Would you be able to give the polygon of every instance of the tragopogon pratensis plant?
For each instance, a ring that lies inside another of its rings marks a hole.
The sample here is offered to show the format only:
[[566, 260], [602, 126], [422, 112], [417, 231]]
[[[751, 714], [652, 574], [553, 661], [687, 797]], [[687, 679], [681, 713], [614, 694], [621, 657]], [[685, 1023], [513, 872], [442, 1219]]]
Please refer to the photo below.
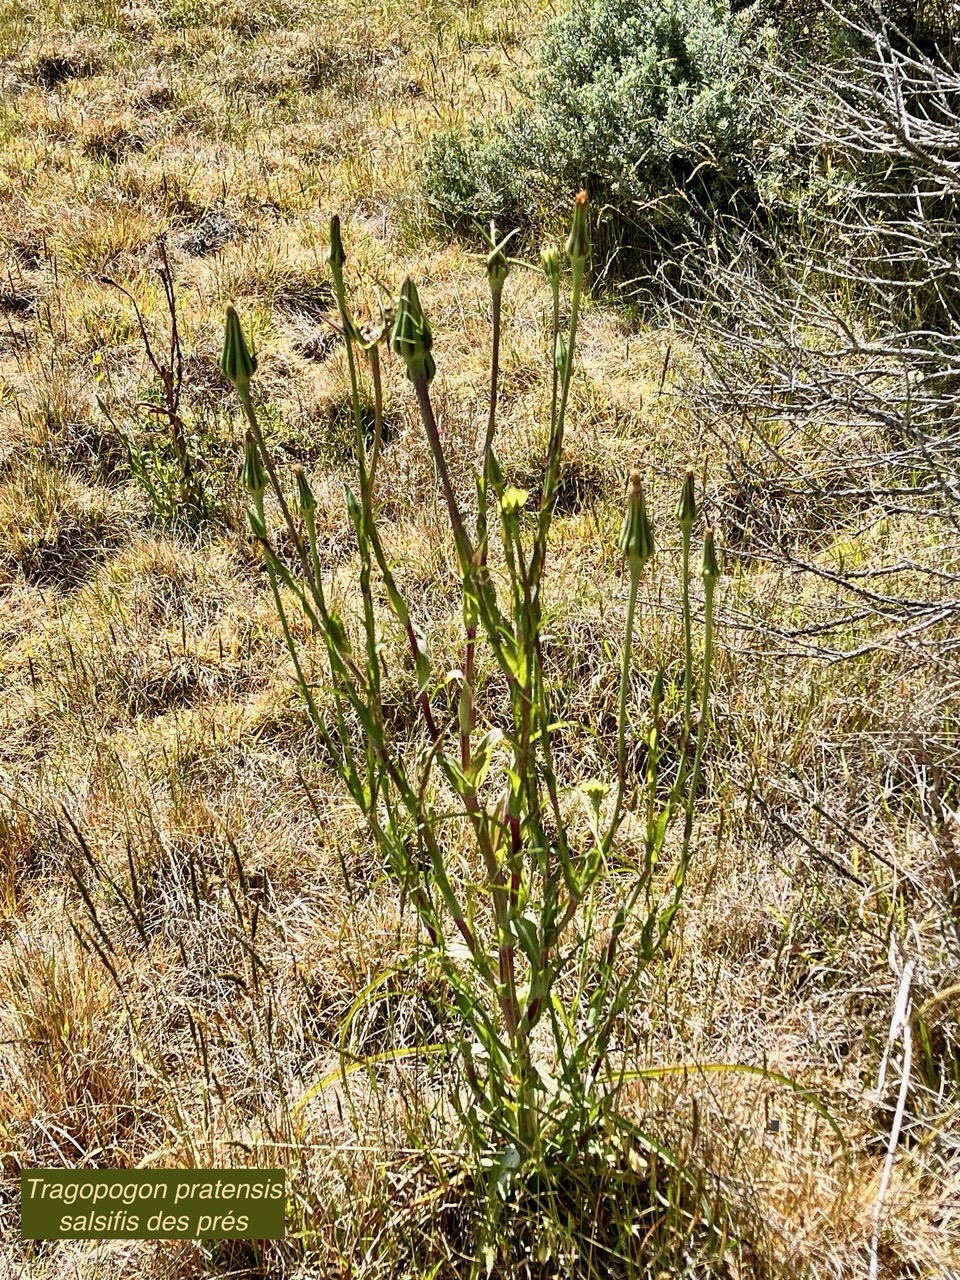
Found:
[[[348, 307], [343, 272], [345, 260], [338, 219], [332, 220], [329, 259], [345, 345], [356, 437], [357, 485], [344, 490], [358, 548], [363, 647], [358, 653], [324, 591], [311, 487], [301, 471], [289, 501], [257, 421], [250, 388], [255, 367], [234, 308], [228, 308], [222, 368], [237, 390], [248, 425], [243, 480], [252, 500], [249, 520], [264, 554], [276, 606], [309, 715], [366, 823], [378, 855], [415, 907], [429, 950], [449, 984], [462, 1077], [453, 1097], [475, 1151], [500, 1188], [514, 1171], [562, 1152], [598, 1119], [617, 1091], [607, 1055], [614, 1023], [635, 990], [635, 975], [659, 956], [681, 898], [690, 849], [708, 715], [716, 560], [709, 528], [703, 547], [704, 639], [699, 675], [695, 669], [690, 586], [691, 539], [698, 515], [692, 473], [688, 471], [677, 512], [682, 532], [681, 590], [684, 626], [684, 721], [676, 773], [667, 786], [659, 780], [662, 673], [652, 673], [644, 777], [630, 777], [627, 746], [633, 636], [640, 579], [655, 547], [640, 473], [631, 471], [620, 545], [628, 570], [628, 599], [620, 685], [615, 789], [591, 779], [580, 786], [590, 835], [574, 837], [554, 765], [555, 745], [562, 735], [541, 650], [541, 590], [561, 462], [589, 237], [587, 195], [578, 194], [565, 254], [570, 274], [569, 321], [561, 326], [562, 261], [559, 249], [545, 250], [540, 259], [552, 296], [550, 427], [540, 510], [526, 514], [527, 494], [506, 482], [495, 452], [501, 293], [513, 262], [493, 234], [486, 262], [493, 316], [489, 411], [482, 468], [475, 474], [476, 514], [469, 522], [451, 479], [431, 400], [433, 338], [413, 280], [403, 282], [393, 323], [364, 338]], [[399, 588], [380, 537], [373, 473], [380, 436], [379, 342], [386, 341], [406, 365], [443, 493], [461, 581], [464, 654], [455, 720], [443, 720], [434, 700], [448, 673], [437, 670], [409, 600]], [[414, 754], [390, 730], [380, 709], [382, 635], [374, 611], [375, 572], [415, 666], [424, 748]], [[628, 803], [644, 832], [642, 857], [597, 949], [600, 882]], [[305, 612], [326, 653], [329, 687], [323, 712], [291, 633], [286, 612], [291, 599]], [[496, 728], [480, 723], [475, 686], [479, 645], [485, 645], [505, 677], [509, 700]], [[377, 441], [369, 460], [360, 420], [362, 356], [376, 385]], [[443, 786], [455, 796], [476, 854], [471, 874], [449, 838], [449, 796], [441, 800]], [[264, 497], [271, 489], [294, 549], [295, 569], [278, 556], [268, 528]], [[639, 927], [633, 982], [619, 972], [621, 937], [628, 924]], [[503, 552], [498, 582], [488, 561], [488, 520], [492, 507]], [[669, 865], [660, 864], [673, 818], [683, 817], [682, 835]], [[362, 730], [362, 748], [349, 731], [358, 722]], [[696, 684], [700, 694], [699, 717], [692, 712]]]

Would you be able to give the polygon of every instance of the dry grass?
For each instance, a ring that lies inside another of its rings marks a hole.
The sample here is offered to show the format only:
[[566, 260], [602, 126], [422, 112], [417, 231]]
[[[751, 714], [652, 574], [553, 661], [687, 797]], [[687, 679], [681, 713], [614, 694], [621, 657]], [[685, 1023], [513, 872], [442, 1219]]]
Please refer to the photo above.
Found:
[[[415, 169], [426, 138], [439, 126], [500, 107], [531, 50], [540, 16], [500, 3], [337, 6], [282, 0], [250, 7], [229, 0], [56, 4], [6, 0], [0, 7], [0, 712], [0, 1009], [1, 1265], [11, 1277], [461, 1275], [472, 1205], [457, 1179], [455, 1140], [429, 1061], [403, 1060], [299, 1101], [336, 1066], [342, 1020], [374, 978], [395, 974], [352, 1025], [357, 1053], [433, 1043], [449, 1014], [425, 967], [406, 970], [416, 946], [409, 911], [378, 866], [298, 703], [269, 592], [241, 518], [239, 424], [217, 364], [223, 304], [235, 298], [254, 329], [268, 433], [285, 465], [301, 462], [314, 478], [326, 566], [349, 612], [355, 560], [337, 478], [349, 469], [346, 374], [339, 348], [327, 338], [326, 218], [342, 213], [358, 292], [389, 294], [413, 270], [438, 341], [437, 410], [464, 494], [483, 431], [488, 307], [478, 263], [428, 235]], [[880, 1100], [872, 1095], [898, 985], [890, 954], [916, 959], [914, 1079], [881, 1235], [881, 1276], [941, 1280], [960, 1274], [958, 995], [948, 993], [960, 965], [954, 667], [932, 688], [925, 667], [882, 651], [831, 668], [775, 650], [759, 631], [829, 607], [829, 588], [796, 600], [779, 574], [750, 563], [721, 584], [722, 641], [704, 807], [682, 923], [665, 970], [647, 976], [620, 1047], [649, 1074], [630, 1088], [637, 1122], [682, 1156], [717, 1213], [741, 1237], [722, 1275], [841, 1280], [864, 1271], [899, 1062]], [[616, 676], [626, 594], [615, 550], [623, 470], [639, 462], [652, 478], [663, 558], [646, 583], [637, 671], [680, 648], [668, 514], [684, 464], [709, 459], [710, 436], [674, 398], [664, 356], [694, 360], [668, 333], [640, 329], [596, 304], [586, 313], [549, 590], [552, 661], [574, 731], [557, 771], [565, 781], [614, 769]], [[290, 1239], [264, 1248], [178, 1244], [25, 1245], [16, 1241], [19, 1168], [79, 1164], [284, 1164], [294, 1195]], [[100, 280], [108, 273], [132, 292], [160, 349], [167, 319], [155, 274], [156, 236], [166, 236], [176, 274], [184, 365], [183, 413], [216, 490], [217, 517], [196, 531], [159, 524], [96, 397], [151, 455], [163, 455], [163, 425], [136, 405], [156, 392], [129, 301]], [[387, 542], [433, 646], [457, 666], [457, 608], [432, 465], [396, 363], [386, 373], [387, 442], [379, 481]], [[541, 366], [548, 305], [534, 275], [514, 274], [506, 287], [501, 459], [513, 481], [537, 492], [546, 418]], [[846, 1145], [789, 1085], [709, 1064], [763, 1065], [813, 1091], [840, 1125]], [[415, 735], [407, 673], [399, 667], [384, 681], [398, 731]], [[924, 529], [904, 522], [882, 534], [925, 562], [940, 554]], [[809, 555], [850, 558], [852, 534], [826, 524], [809, 540]], [[852, 538], [861, 563], [871, 562], [870, 538]], [[566, 1274], [555, 1260], [528, 1274]]]

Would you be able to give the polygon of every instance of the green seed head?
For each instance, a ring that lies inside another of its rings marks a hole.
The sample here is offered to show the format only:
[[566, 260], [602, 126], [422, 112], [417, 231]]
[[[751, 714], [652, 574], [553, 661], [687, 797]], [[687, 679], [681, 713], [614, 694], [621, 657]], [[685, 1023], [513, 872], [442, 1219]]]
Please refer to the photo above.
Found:
[[721, 575], [714, 545], [714, 536], [713, 529], [708, 526], [704, 534], [702, 573], [704, 580], [716, 580]]
[[437, 369], [431, 353], [432, 343], [432, 333], [423, 312], [416, 287], [412, 280], [408, 277], [403, 284], [398, 302], [396, 318], [393, 329], [391, 343], [393, 350], [405, 360], [409, 380], [416, 382], [422, 379], [430, 383]]
[[693, 468], [688, 468], [686, 472], [681, 495], [676, 508], [676, 516], [682, 528], [689, 533], [697, 517], [698, 511], [695, 494], [695, 482]]
[[619, 542], [620, 550], [633, 568], [640, 568], [653, 555], [654, 549], [652, 525], [646, 509], [641, 473], [635, 469], [629, 473], [626, 510]]
[[566, 252], [572, 264], [583, 264], [589, 255], [590, 249], [590, 232], [588, 216], [588, 197], [586, 191], [580, 190], [574, 200], [574, 215], [570, 233], [566, 245]]
[[346, 259], [341, 237], [340, 219], [338, 215], [334, 215], [331, 219], [330, 226], [330, 244], [328, 256], [328, 261], [333, 271], [341, 271]]
[[297, 504], [302, 515], [309, 518], [316, 509], [316, 501], [302, 467], [297, 467], [295, 473], [297, 488]]
[[220, 364], [221, 371], [224, 377], [233, 384], [241, 398], [246, 398], [249, 394], [250, 380], [257, 367], [257, 360], [248, 347], [236, 308], [231, 304], [227, 306], [224, 340]]
[[255, 439], [251, 431], [247, 430], [245, 438], [242, 480], [245, 487], [255, 500], [261, 501], [267, 485], [267, 477], [262, 465]]

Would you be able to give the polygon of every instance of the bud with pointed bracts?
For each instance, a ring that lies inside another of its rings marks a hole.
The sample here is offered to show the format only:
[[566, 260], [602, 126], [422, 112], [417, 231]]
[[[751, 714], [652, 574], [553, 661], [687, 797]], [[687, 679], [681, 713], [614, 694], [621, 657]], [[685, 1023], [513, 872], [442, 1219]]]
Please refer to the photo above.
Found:
[[220, 366], [223, 376], [233, 384], [242, 400], [248, 399], [250, 380], [257, 368], [256, 356], [250, 351], [243, 332], [238, 313], [231, 303], [226, 309], [224, 340], [221, 356]]
[[431, 353], [432, 343], [432, 333], [422, 309], [415, 283], [408, 277], [403, 284], [398, 301], [397, 312], [391, 339], [392, 349], [405, 360], [409, 380], [416, 382], [421, 380], [430, 383], [437, 369]]
[[342, 242], [341, 234], [340, 219], [338, 215], [334, 215], [330, 222], [330, 245], [328, 255], [328, 261], [333, 272], [342, 272], [342, 268], [346, 260], [346, 257]]
[[492, 294], [499, 294], [509, 273], [510, 265], [501, 245], [496, 245], [486, 259], [485, 265], [488, 281]]
[[653, 531], [646, 507], [641, 474], [638, 470], [632, 469], [628, 479], [627, 501], [625, 514], [619, 541], [619, 548], [633, 569], [639, 570], [654, 553]]
[[315, 511], [317, 504], [302, 467], [296, 467], [295, 472], [297, 487], [297, 504], [302, 515], [306, 517], [310, 515]]
[[588, 198], [586, 190], [580, 190], [574, 200], [574, 215], [570, 233], [566, 243], [566, 252], [572, 264], [582, 266], [589, 255], [590, 249], [590, 230], [588, 216]]
[[244, 449], [244, 461], [242, 473], [242, 483], [257, 504], [258, 510], [262, 509], [263, 498], [267, 485], [267, 477], [262, 464], [258, 448], [253, 433], [248, 429], [245, 436]]
[[704, 533], [704, 538], [702, 568], [702, 575], [705, 580], [716, 580], [721, 575], [714, 545], [714, 533], [712, 527], [708, 526]]
[[686, 471], [681, 495], [676, 508], [676, 516], [682, 528], [687, 532], [691, 531], [698, 514], [695, 492], [695, 481], [693, 469], [689, 467]]

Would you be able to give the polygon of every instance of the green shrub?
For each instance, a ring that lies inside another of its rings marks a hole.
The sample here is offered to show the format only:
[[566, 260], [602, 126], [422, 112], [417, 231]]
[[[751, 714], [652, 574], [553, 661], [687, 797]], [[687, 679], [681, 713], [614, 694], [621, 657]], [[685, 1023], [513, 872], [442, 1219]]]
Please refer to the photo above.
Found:
[[728, 0], [638, 0], [596, 0], [575, 6], [547, 29], [531, 106], [462, 135], [448, 132], [436, 136], [425, 160], [425, 183], [430, 203], [444, 222], [462, 229], [494, 217], [529, 223], [538, 203], [552, 204], [559, 190], [584, 185], [606, 216], [606, 244], [600, 246], [603, 258], [622, 246], [643, 253], [712, 235], [718, 215], [750, 216], [760, 206], [765, 164], [758, 141], [767, 101], [750, 60], [759, 38], [747, 14], [732, 15]]

